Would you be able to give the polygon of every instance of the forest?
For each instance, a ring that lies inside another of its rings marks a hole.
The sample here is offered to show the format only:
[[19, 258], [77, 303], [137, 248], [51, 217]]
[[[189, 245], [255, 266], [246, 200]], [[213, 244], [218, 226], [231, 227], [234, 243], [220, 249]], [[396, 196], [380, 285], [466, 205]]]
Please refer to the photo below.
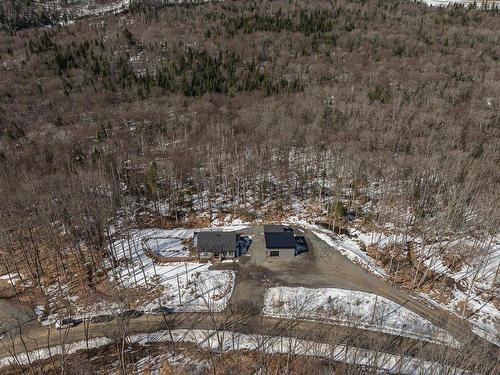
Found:
[[[479, 5], [432, 8], [415, 1], [362, 0], [300, 1], [232, 1], [172, 6], [148, 0], [134, 1], [126, 13], [85, 18], [66, 24], [54, 21], [54, 16], [36, 15], [48, 21], [0, 16], [0, 249], [3, 271], [21, 273], [33, 283], [27, 294], [31, 302], [46, 298], [48, 283], [76, 275], [80, 285], [93, 289], [103, 279], [101, 269], [117, 226], [175, 227], [207, 212], [211, 219], [227, 213], [250, 220], [286, 216], [296, 201], [315, 209], [314, 214], [329, 219], [340, 232], [347, 225], [346, 212], [352, 212], [370, 228], [390, 223], [408, 238], [474, 238], [477, 244], [459, 256], [472, 260], [479, 274], [485, 258], [484, 247], [500, 229], [500, 20], [498, 9], [484, 11]], [[425, 273], [421, 283], [410, 283], [416, 289], [434, 275]], [[498, 288], [496, 275], [488, 295]]]

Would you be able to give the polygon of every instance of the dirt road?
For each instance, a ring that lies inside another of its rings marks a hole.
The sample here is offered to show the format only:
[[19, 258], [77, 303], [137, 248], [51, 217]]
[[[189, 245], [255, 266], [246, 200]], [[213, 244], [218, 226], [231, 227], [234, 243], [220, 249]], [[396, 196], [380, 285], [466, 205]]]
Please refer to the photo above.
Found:
[[309, 252], [301, 254], [290, 260], [265, 258], [265, 248], [263, 230], [262, 226], [258, 226], [247, 229], [246, 234], [252, 235], [252, 244], [250, 248], [249, 257], [240, 259], [239, 264], [223, 267], [236, 269], [238, 276], [238, 281], [232, 297], [240, 303], [253, 307], [255, 311], [261, 311], [266, 289], [273, 286], [300, 286], [313, 288], [332, 287], [365, 292], [375, 293], [391, 300], [422, 316], [437, 326], [443, 328], [460, 340], [464, 335], [472, 334], [470, 324], [442, 309], [431, 307], [408, 290], [404, 290], [373, 274], [349, 260], [336, 250], [305, 228], [294, 228], [305, 233], [309, 248]]
[[[277, 259], [269, 260], [262, 256], [264, 245], [262, 226], [249, 228], [246, 232], [254, 237], [250, 250], [250, 256], [241, 258], [239, 262], [214, 266], [214, 268], [230, 268], [236, 271], [237, 279], [234, 291], [226, 311], [217, 314], [199, 313], [177, 313], [166, 316], [156, 315], [145, 315], [127, 322], [126, 328], [130, 333], [149, 332], [169, 328], [189, 328], [234, 330], [243, 333], [256, 333], [276, 335], [287, 335], [322, 342], [348, 342], [353, 345], [373, 348], [375, 341], [379, 345], [376, 349], [399, 354], [412, 354], [412, 348], [421, 347], [423, 342], [382, 333], [341, 327], [333, 324], [280, 320], [260, 315], [266, 288], [274, 286], [334, 287], [376, 293], [402, 305], [420, 315], [460, 339], [464, 333], [470, 333], [470, 328], [468, 324], [442, 310], [432, 308], [403, 290], [368, 272], [350, 261], [306, 229], [305, 231], [310, 251], [287, 261]], [[82, 340], [86, 337], [115, 337], [124, 326], [113, 323], [89, 324], [87, 332], [83, 324], [66, 331], [50, 330], [50, 340], [48, 328], [32, 324], [23, 328], [24, 344], [18, 336], [14, 338], [13, 346], [17, 352], [32, 350], [49, 345], [56, 345], [64, 339], [68, 342]], [[9, 355], [13, 344], [5, 337], [0, 350], [0, 357]], [[424, 355], [441, 350], [438, 345], [424, 343]]]
[[346, 343], [353, 346], [395, 354], [408, 355], [415, 355], [430, 360], [435, 359], [437, 351], [442, 350], [441, 346], [429, 343], [424, 344], [420, 341], [377, 332], [348, 328], [331, 324], [276, 319], [253, 314], [248, 311], [238, 310], [237, 312], [209, 314], [205, 313], [176, 313], [164, 316], [147, 314], [139, 318], [130, 320], [126, 322], [90, 323], [87, 327], [83, 324], [64, 330], [38, 326], [34, 327], [23, 333], [23, 341], [18, 336], [12, 342], [7, 338], [3, 339], [0, 348], [0, 358], [25, 351], [32, 351], [43, 347], [59, 345], [63, 343], [69, 343], [97, 337], [120, 338], [124, 329], [130, 334], [153, 332], [168, 329], [198, 329], [225, 330], [248, 334], [253, 333], [275, 336], [292, 337], [335, 345]]

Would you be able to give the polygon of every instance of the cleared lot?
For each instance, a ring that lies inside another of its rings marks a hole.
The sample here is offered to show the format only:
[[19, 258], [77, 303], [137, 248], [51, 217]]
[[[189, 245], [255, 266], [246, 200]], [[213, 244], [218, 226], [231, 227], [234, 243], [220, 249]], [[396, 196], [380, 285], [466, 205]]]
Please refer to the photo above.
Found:
[[309, 230], [302, 228], [294, 227], [297, 235], [305, 235], [310, 250], [289, 260], [266, 258], [263, 230], [262, 225], [244, 229], [244, 233], [252, 236], [252, 244], [249, 251], [249, 256], [241, 258], [238, 264], [224, 265], [217, 266], [217, 268], [230, 268], [237, 271], [237, 280], [231, 303], [251, 308], [256, 312], [262, 312], [265, 293], [268, 288], [279, 286], [298, 286], [310, 288], [336, 288], [377, 294], [386, 298], [425, 318], [435, 325], [442, 328], [459, 337], [470, 330], [467, 323], [451, 315], [447, 311], [432, 308], [406, 291], [395, 286], [355, 264]]

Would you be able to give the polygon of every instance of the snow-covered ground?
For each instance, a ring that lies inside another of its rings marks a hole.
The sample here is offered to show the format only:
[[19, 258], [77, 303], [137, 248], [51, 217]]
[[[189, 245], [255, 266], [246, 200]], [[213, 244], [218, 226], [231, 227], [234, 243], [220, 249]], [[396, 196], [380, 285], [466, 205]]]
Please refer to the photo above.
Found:
[[479, 6], [483, 4], [488, 7], [500, 6], [500, 1], [491, 1], [491, 0], [483, 2], [482, 1], [466, 0], [422, 0], [422, 2], [428, 5], [433, 6], [442, 6], [447, 7], [445, 6], [456, 4], [460, 4], [465, 6], [470, 5], [476, 3], [478, 7]]
[[189, 256], [189, 252], [188, 248], [184, 244], [184, 240], [180, 238], [158, 237], [151, 237], [144, 240], [144, 244], [156, 255], [167, 257], [185, 257]]
[[[473, 326], [473, 331], [478, 335], [500, 346], [500, 312], [493, 304], [488, 296], [495, 293], [495, 285], [500, 279], [500, 235], [493, 236], [490, 240], [484, 241], [480, 244], [470, 238], [463, 238], [459, 240], [445, 240], [426, 245], [422, 238], [395, 233], [397, 228], [389, 223], [379, 232], [365, 232], [354, 222], [348, 236], [335, 234], [319, 225], [310, 224], [317, 219], [301, 217], [297, 215], [288, 218], [286, 222], [308, 228], [319, 238], [356, 264], [381, 277], [388, 277], [387, 272], [383, 269], [383, 265], [378, 262], [362, 249], [361, 245], [367, 246], [374, 245], [381, 249], [392, 244], [405, 244], [410, 240], [415, 246], [415, 251], [418, 257], [428, 269], [451, 278], [466, 288], [474, 281], [474, 286], [469, 296], [455, 287], [449, 290], [453, 298], [445, 303], [434, 294], [432, 289], [426, 293], [417, 291], [422, 298], [437, 307], [447, 310], [460, 317], [464, 316]], [[465, 263], [460, 269], [453, 271], [446, 266], [441, 251], [443, 247], [450, 248], [454, 246], [470, 246], [469, 254], [476, 250], [477, 255], [472, 256], [473, 264]], [[462, 306], [466, 300], [468, 313], [462, 314]]]
[[[452, 279], [466, 291], [473, 284], [470, 293], [462, 291], [456, 286], [449, 290], [453, 298], [446, 303], [437, 300], [433, 294], [432, 290], [427, 294], [420, 292], [419, 294], [434, 305], [447, 310], [458, 316], [464, 315], [473, 325], [473, 331], [478, 335], [500, 346], [500, 339], [498, 333], [500, 329], [500, 313], [491, 301], [490, 293], [483, 293], [489, 291], [495, 293], [496, 284], [500, 279], [499, 271], [500, 267], [500, 236], [496, 235], [485, 241], [479, 242], [467, 237], [452, 240], [448, 239], [427, 244], [420, 238], [403, 237], [403, 235], [387, 234], [376, 232], [364, 233], [357, 229], [349, 232], [366, 246], [373, 245], [383, 248], [394, 243], [399, 244], [411, 241], [415, 244], [415, 252], [425, 267], [432, 271]], [[447, 265], [444, 258], [445, 250], [450, 251], [454, 249], [460, 249], [465, 260], [454, 271]], [[463, 306], [467, 300], [466, 311], [463, 311]]]
[[[216, 351], [255, 350], [268, 354], [287, 353], [294, 355], [314, 356], [340, 362], [377, 368], [390, 373], [407, 374], [423, 374], [442, 373], [467, 374], [464, 370], [448, 367], [435, 362], [426, 361], [415, 357], [403, 356], [373, 351], [352, 346], [324, 344], [308, 340], [303, 340], [291, 337], [272, 336], [252, 334], [243, 334], [231, 331], [197, 330], [176, 329], [169, 331], [160, 331], [129, 336], [127, 341], [131, 343], [138, 343], [142, 345], [157, 342], [168, 342], [172, 339], [176, 342], [191, 342], [205, 348]], [[61, 354], [62, 350], [61, 346], [56, 346], [49, 349], [41, 349], [33, 352], [20, 354], [15, 357], [5, 357], [0, 359], [0, 368], [12, 364], [27, 364], [32, 361], [50, 358], [51, 355]], [[89, 348], [95, 348], [110, 344], [111, 340], [107, 338], [95, 338], [89, 340]], [[71, 354], [86, 347], [85, 341], [81, 341], [66, 345], [65, 352]]]
[[459, 345], [451, 335], [420, 316], [400, 305], [381, 296], [370, 293], [333, 288], [310, 289], [301, 287], [274, 287], [267, 290], [263, 312], [266, 315], [289, 319], [301, 319], [335, 323], [419, 339], [431, 342], [445, 343], [454, 346]]
[[[180, 262], [164, 264], [157, 264], [144, 253], [145, 245], [144, 239], [161, 238], [187, 239], [192, 237], [194, 231], [185, 229], [167, 230], [151, 229], [131, 230], [125, 238], [115, 241], [111, 246], [118, 261], [126, 260], [128, 265], [123, 265], [109, 271], [109, 278], [118, 280], [124, 287], [162, 287], [163, 291], [160, 298], [142, 305], [142, 309], [149, 310], [159, 306], [159, 299], [163, 306], [175, 308], [180, 311], [202, 311], [211, 310], [218, 311], [223, 310], [231, 294], [234, 283], [234, 273], [230, 271], [217, 271], [209, 270], [210, 263], [186, 262]], [[175, 241], [163, 242], [162, 252], [174, 252], [166, 245], [179, 246]]]
[[[116, 268], [111, 259], [106, 260], [107, 275], [109, 280], [121, 289], [133, 288], [136, 292], [132, 300], [119, 301], [110, 296], [97, 297], [91, 301], [83, 302], [68, 284], [53, 284], [45, 290], [50, 297], [49, 306], [50, 311], [45, 311], [44, 306], [37, 306], [36, 311], [37, 315], [42, 316], [44, 324], [52, 324], [64, 317], [85, 318], [105, 314], [115, 314], [131, 308], [148, 312], [160, 306], [176, 311], [220, 311], [224, 309], [234, 289], [235, 275], [233, 271], [224, 271], [210, 270], [211, 263], [191, 262], [177, 262], [158, 264], [146, 254], [148, 249], [157, 254], [169, 257], [189, 256], [189, 252], [185, 244], [187, 240], [191, 239], [195, 231], [204, 229], [192, 229], [178, 228], [169, 230], [159, 229], [135, 229], [127, 231], [109, 246], [110, 252], [115, 256]], [[231, 230], [244, 229], [244, 225], [238, 222], [229, 226], [217, 227], [221, 230]], [[68, 304], [70, 308], [57, 309]]]
[[[26, 353], [22, 353], [12, 356], [0, 358], [0, 368], [3, 367], [14, 364], [22, 365], [26, 365], [38, 360], [48, 359], [52, 356], [59, 355], [63, 352], [63, 347], [59, 345], [58, 346], [54, 346], [49, 349], [40, 349]], [[110, 344], [112, 340], [105, 337], [101, 337], [99, 338], [95, 338], [89, 339], [87, 344], [85, 341], [80, 341], [67, 344], [64, 347], [64, 353], [68, 355], [87, 348], [91, 349]]]
[[12, 273], [5, 274], [0, 276], [0, 280], [6, 281], [14, 285], [20, 278], [18, 274], [14, 272], [10, 272]]

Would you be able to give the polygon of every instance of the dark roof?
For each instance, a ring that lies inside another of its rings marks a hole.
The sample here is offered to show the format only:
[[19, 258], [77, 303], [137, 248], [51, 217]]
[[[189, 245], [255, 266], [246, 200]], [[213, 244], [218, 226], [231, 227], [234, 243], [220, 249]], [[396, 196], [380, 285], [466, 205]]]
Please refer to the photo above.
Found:
[[209, 231], [205, 232], [201, 232], [197, 233], [197, 252], [221, 252], [236, 251], [236, 232]]
[[293, 233], [289, 232], [269, 232], [265, 234], [266, 248], [270, 249], [274, 249], [291, 248], [295, 249], [296, 243]]
[[276, 233], [283, 232], [285, 231], [285, 227], [283, 225], [267, 224], [269, 225], [264, 225], [264, 232], [267, 233]]

